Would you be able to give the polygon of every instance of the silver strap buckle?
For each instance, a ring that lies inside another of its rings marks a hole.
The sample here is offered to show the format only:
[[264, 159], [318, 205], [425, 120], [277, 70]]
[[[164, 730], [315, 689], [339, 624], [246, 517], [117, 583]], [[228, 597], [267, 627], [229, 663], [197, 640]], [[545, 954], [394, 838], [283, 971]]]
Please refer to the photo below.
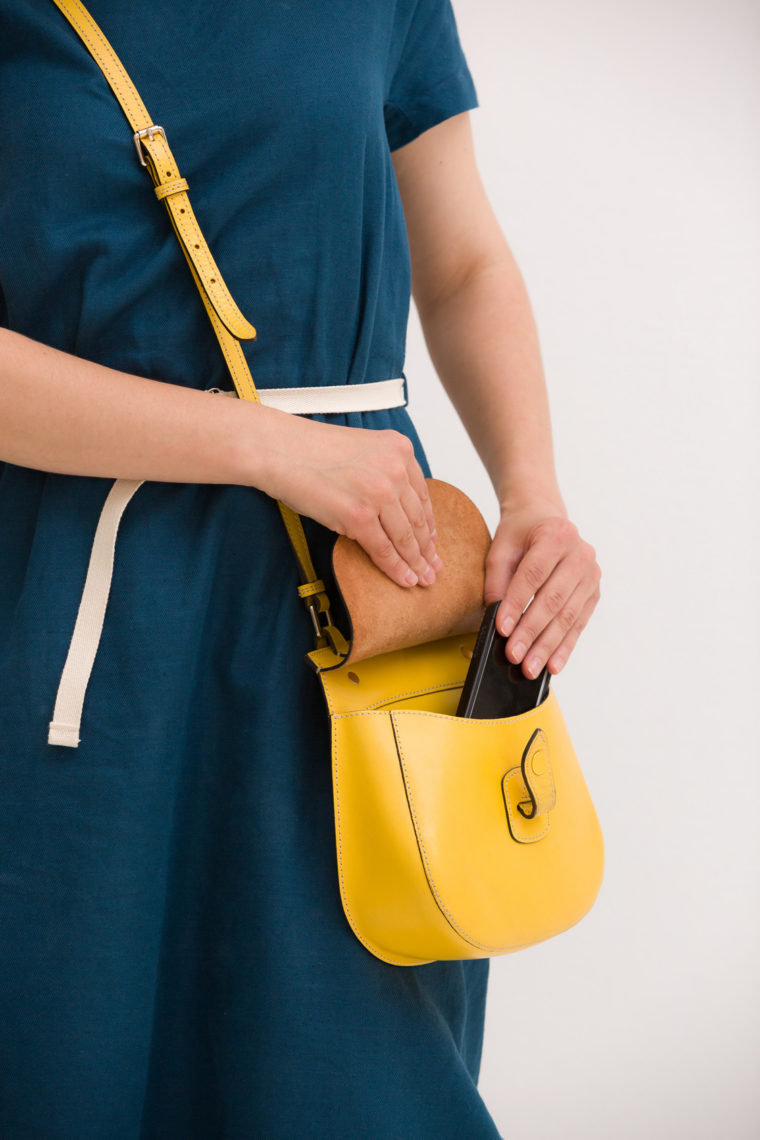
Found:
[[143, 148], [141, 142], [143, 138], [153, 139], [154, 135], [159, 134], [163, 137], [165, 143], [167, 142], [166, 135], [164, 128], [158, 125], [151, 125], [134, 133], [133, 138], [140, 163], [143, 167], [147, 166], [144, 156]]

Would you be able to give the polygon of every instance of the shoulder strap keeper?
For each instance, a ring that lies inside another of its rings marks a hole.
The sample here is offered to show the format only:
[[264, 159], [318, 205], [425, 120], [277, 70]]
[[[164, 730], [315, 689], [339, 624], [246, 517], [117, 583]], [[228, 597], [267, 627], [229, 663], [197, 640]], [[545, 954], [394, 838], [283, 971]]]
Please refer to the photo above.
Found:
[[298, 593], [300, 598], [304, 599], [317, 594], [324, 593], [326, 590], [325, 583], [319, 579], [312, 582], [307, 583], [298, 587]]
[[163, 199], [170, 195], [189, 190], [187, 179], [179, 178], [172, 181], [155, 187], [154, 192], [159, 200]]

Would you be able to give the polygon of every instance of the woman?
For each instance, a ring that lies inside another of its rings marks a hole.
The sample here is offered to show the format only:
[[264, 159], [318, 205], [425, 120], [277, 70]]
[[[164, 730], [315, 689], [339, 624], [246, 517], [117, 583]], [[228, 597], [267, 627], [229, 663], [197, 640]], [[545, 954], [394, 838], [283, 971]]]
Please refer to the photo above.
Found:
[[[394, 968], [367, 954], [346, 925], [337, 891], [328, 743], [321, 694], [302, 657], [311, 646], [310, 625], [296, 596], [296, 569], [274, 499], [304, 514], [318, 565], [337, 531], [355, 538], [399, 585], [431, 584], [440, 567], [420, 445], [404, 407], [307, 417], [206, 394], [232, 385], [167, 219], [136, 159], [122, 113], [88, 51], [51, 2], [4, 0], [0, 97], [10, 129], [0, 138], [0, 285], [4, 299], [0, 335], [0, 810], [2, 819], [0, 1133], [14, 1140], [257, 1137], [485, 1138], [499, 1135], [476, 1089], [488, 965], [486, 960]], [[478, 180], [467, 113], [477, 102], [448, 0], [258, 4], [113, 5], [95, 0], [89, 5], [181, 163], [201, 225], [235, 299], [260, 330], [245, 352], [260, 389], [367, 385], [401, 376], [410, 282], [434, 363], [492, 478], [502, 511], [487, 565], [486, 600], [503, 598], [498, 620], [526, 674], [562, 669], [599, 596], [595, 554], [568, 520], [554, 472], [546, 398], [532, 316], [522, 281]], [[145, 480], [121, 522], [106, 619], [86, 697], [77, 751], [48, 742], [48, 728], [103, 502], [114, 478]]]

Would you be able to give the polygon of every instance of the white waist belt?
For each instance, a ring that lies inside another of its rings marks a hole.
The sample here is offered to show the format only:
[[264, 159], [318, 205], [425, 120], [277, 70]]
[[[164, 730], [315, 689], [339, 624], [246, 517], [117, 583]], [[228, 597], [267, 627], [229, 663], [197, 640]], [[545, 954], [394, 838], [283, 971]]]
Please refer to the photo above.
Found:
[[[69, 648], [59, 684], [52, 720], [49, 725], [48, 744], [77, 747], [80, 740], [80, 726], [84, 699], [100, 640], [111, 586], [117, 532], [126, 506], [144, 480], [116, 479], [112, 485], [100, 514], [93, 542], [83, 591]], [[258, 389], [258, 394], [263, 404], [296, 414], [330, 414], [388, 409], [404, 405], [404, 378], [400, 377], [375, 383], [302, 388]]]
[[[381, 410], [404, 406], [406, 402], [404, 394], [404, 377], [371, 383], [335, 386], [292, 388], [256, 388], [262, 404], [295, 414], [310, 414], [314, 413], [329, 414]], [[224, 394], [236, 396], [234, 390]]]

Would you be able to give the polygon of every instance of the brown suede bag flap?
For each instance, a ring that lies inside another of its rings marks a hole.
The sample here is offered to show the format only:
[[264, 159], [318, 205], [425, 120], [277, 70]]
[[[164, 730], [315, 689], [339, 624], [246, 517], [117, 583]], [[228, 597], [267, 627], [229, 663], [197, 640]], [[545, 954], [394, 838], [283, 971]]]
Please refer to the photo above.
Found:
[[355, 662], [381, 654], [457, 634], [473, 632], [479, 628], [485, 606], [484, 598], [485, 562], [491, 541], [487, 526], [477, 507], [462, 491], [442, 481], [427, 479], [437, 529], [436, 548], [443, 564], [433, 585], [406, 588], [396, 585], [372, 561], [358, 543], [344, 536], [338, 538], [333, 549], [333, 572], [349, 614], [352, 626], [351, 651], [346, 661]]

